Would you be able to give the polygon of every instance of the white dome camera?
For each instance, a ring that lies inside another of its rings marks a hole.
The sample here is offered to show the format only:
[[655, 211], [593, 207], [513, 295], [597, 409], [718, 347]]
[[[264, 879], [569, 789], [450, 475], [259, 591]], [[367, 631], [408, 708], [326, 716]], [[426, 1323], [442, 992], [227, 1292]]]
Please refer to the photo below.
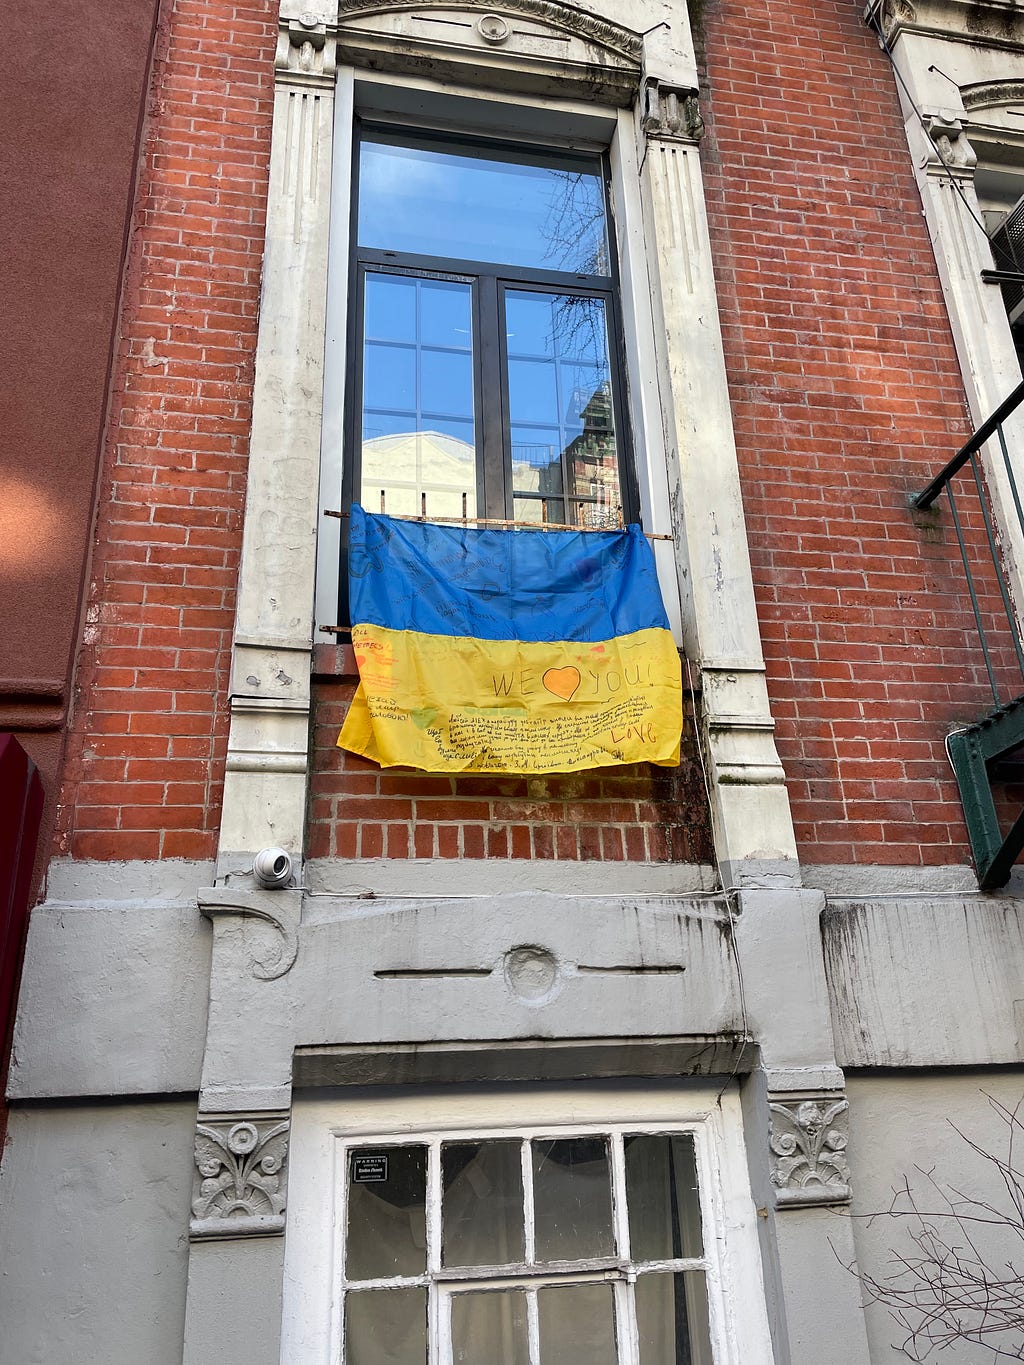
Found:
[[278, 847], [269, 847], [261, 850], [255, 857], [252, 870], [254, 878], [260, 887], [266, 889], [278, 889], [284, 887], [291, 880], [293, 871], [293, 861], [290, 854]]

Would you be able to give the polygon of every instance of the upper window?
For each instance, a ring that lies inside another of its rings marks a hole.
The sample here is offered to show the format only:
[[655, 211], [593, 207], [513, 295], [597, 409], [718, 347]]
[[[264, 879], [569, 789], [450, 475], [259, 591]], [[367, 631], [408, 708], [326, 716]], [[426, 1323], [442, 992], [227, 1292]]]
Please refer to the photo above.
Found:
[[387, 514], [611, 527], [635, 518], [635, 500], [624, 455], [625, 432], [618, 358], [618, 324], [604, 162], [600, 156], [461, 140], [364, 126], [358, 143], [354, 329], [347, 498]]

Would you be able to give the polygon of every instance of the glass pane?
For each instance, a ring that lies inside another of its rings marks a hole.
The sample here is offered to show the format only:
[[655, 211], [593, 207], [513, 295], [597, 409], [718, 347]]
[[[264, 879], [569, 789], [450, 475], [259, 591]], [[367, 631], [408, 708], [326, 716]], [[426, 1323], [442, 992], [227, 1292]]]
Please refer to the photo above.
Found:
[[453, 1296], [451, 1304], [452, 1365], [529, 1365], [529, 1355], [526, 1294], [521, 1291], [462, 1292]]
[[421, 338], [426, 345], [449, 347], [469, 351], [471, 344], [471, 319], [467, 305], [467, 285], [457, 282], [425, 279], [419, 282]]
[[510, 410], [516, 422], [559, 423], [560, 407], [557, 380], [559, 376], [557, 366], [550, 361], [521, 360], [513, 359], [510, 353], [508, 369]]
[[345, 1299], [345, 1365], [425, 1365], [427, 1358], [427, 1291], [422, 1288], [402, 1288], [373, 1291], [348, 1292]]
[[472, 287], [468, 284], [368, 271], [365, 278], [362, 432], [362, 461], [359, 499], [370, 511], [419, 516], [424, 508], [433, 516], [473, 516], [476, 511], [476, 454], [472, 330]]
[[512, 428], [512, 458], [515, 487], [522, 493], [535, 492], [543, 496], [560, 495], [562, 491], [562, 470], [557, 430], [519, 426]]
[[673, 1274], [656, 1272], [638, 1276], [635, 1287], [635, 1299], [640, 1365], [713, 1365], [710, 1339], [706, 1285], [703, 1271], [690, 1271]]
[[541, 1288], [538, 1292], [540, 1351], [540, 1365], [616, 1365], [613, 1294], [612, 1285], [590, 1283]]
[[473, 379], [470, 355], [423, 348], [421, 353], [422, 379], [422, 405], [425, 415], [433, 413], [472, 419]]
[[423, 1274], [426, 1267], [426, 1225], [425, 1221], [426, 1149], [420, 1146], [362, 1149], [350, 1153], [346, 1273], [349, 1280]]
[[370, 341], [365, 345], [363, 382], [364, 402], [368, 407], [385, 408], [408, 413], [413, 417], [417, 404], [417, 352], [415, 347]]
[[514, 293], [508, 301], [506, 316], [507, 337], [510, 352], [518, 355], [549, 359], [554, 356], [551, 300], [552, 296], [545, 293], [530, 294]]
[[360, 150], [358, 238], [360, 246], [457, 260], [486, 262], [596, 275], [609, 274], [603, 183], [599, 158], [575, 154], [464, 146], [440, 140], [405, 138], [402, 146], [381, 133], [363, 139]]
[[479, 1143], [448, 1143], [442, 1147], [443, 1200], [442, 1205], [442, 1261], [447, 1266], [502, 1265], [525, 1260], [521, 1142], [506, 1139]]
[[[533, 519], [560, 520], [591, 527], [622, 525], [618, 448], [614, 424], [605, 300], [588, 296], [505, 290], [505, 305], [513, 493], [534, 504]], [[566, 494], [570, 512], [566, 518], [561, 502], [542, 508], [537, 499]]]
[[544, 524], [566, 525], [564, 503], [558, 498], [537, 497], [529, 498], [517, 496], [514, 501], [514, 520], [519, 521], [534, 522], [539, 525]]
[[701, 1218], [693, 1138], [689, 1134], [678, 1135], [631, 1135], [624, 1139], [627, 1201], [629, 1218], [631, 1255], [634, 1262], [703, 1256]]
[[394, 275], [367, 274], [365, 283], [366, 295], [367, 336], [376, 339], [414, 343], [417, 336], [416, 316], [417, 308], [417, 281]]
[[537, 1262], [556, 1260], [576, 1260], [614, 1255], [610, 1176], [607, 1140], [603, 1136], [546, 1141], [537, 1140], [532, 1143], [534, 1186], [536, 1257]]

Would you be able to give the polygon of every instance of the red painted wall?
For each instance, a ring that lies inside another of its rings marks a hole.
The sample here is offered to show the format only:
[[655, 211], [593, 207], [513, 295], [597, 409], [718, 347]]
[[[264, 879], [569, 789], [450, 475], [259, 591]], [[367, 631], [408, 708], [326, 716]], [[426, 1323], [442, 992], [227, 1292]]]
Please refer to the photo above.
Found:
[[[48, 800], [43, 828], [51, 829], [79, 625], [109, 376], [158, 0], [108, 0], [101, 8], [58, 0], [46, 10], [46, 37], [29, 41], [19, 58], [8, 62], [0, 88], [0, 125], [3, 129], [3, 248], [0, 259], [3, 325], [0, 329], [0, 371], [5, 383], [0, 460], [0, 728], [17, 736], [39, 769]], [[43, 837], [37, 875], [49, 840]]]
[[16, 994], [32, 890], [33, 870], [44, 803], [42, 784], [38, 771], [17, 739], [10, 733], [0, 733], [0, 1158], [3, 1152], [6, 1123], [6, 1080], [14, 1019]]

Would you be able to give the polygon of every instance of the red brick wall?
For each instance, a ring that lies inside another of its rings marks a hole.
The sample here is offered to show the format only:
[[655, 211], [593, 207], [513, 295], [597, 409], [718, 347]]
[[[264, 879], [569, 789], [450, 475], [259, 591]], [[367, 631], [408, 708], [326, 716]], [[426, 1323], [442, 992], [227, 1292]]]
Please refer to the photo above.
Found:
[[[735, 418], [771, 692], [804, 855], [811, 860], [919, 863], [967, 858], [960, 808], [941, 746], [945, 729], [987, 709], [968, 607], [944, 520], [926, 529], [909, 517], [904, 499], [965, 435], [961, 386], [898, 113], [891, 71], [853, 3], [756, 8], [735, 0], [710, 0], [701, 22], [707, 48], [709, 132], [704, 151]], [[275, 8], [271, 0], [176, 0], [159, 37], [93, 561], [90, 605], [58, 846], [78, 857], [210, 856], [215, 848], [226, 725], [225, 688], [243, 503], [270, 126]], [[706, 859], [707, 816], [692, 753], [678, 774], [636, 772], [503, 782], [378, 773], [333, 749], [347, 682], [329, 674], [319, 686], [311, 853], [347, 855], [532, 856]]]
[[89, 602], [58, 832], [58, 850], [80, 858], [202, 857], [215, 853], [226, 731], [226, 686], [242, 518], [265, 208], [277, 5], [271, 0], [175, 0], [163, 13], [150, 96], [93, 555]]
[[772, 702], [803, 858], [811, 861], [922, 864], [969, 860], [960, 803], [942, 747], [946, 729], [977, 718], [991, 707], [948, 513], [912, 518], [905, 500], [950, 458], [968, 432], [960, 379], [887, 59], [862, 21], [858, 0], [790, 0], [774, 7], [737, 0], [708, 0], [700, 24], [707, 64], [705, 166], [748, 528]]
[[[271, 0], [175, 0], [159, 36], [95, 545], [88, 615], [57, 848], [78, 858], [210, 857], [216, 850], [227, 725], [226, 686], [242, 517], [267, 180], [276, 6]], [[690, 730], [686, 762], [678, 769], [539, 779], [450, 779], [379, 771], [334, 747], [350, 683], [331, 675], [319, 685], [310, 851], [313, 855], [481, 857], [711, 861], [707, 806]]]

